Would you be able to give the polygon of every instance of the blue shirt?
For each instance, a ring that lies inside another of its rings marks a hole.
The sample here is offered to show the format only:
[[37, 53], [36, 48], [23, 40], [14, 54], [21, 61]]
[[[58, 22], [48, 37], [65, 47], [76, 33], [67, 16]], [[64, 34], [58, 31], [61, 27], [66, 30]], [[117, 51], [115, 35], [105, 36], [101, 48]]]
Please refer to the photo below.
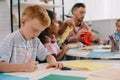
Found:
[[23, 54], [26, 53], [33, 61], [37, 58], [36, 57], [41, 61], [45, 60], [47, 56], [51, 54], [42, 44], [40, 40], [38, 38], [32, 39], [34, 40], [27, 41], [25, 40], [19, 31], [19, 30], [16, 31], [7, 36], [0, 44], [0, 61], [5, 61], [11, 63], [24, 63], [28, 61], [28, 57], [27, 59], [26, 56]]
[[116, 31], [114, 34], [115, 40], [120, 40], [120, 34]]

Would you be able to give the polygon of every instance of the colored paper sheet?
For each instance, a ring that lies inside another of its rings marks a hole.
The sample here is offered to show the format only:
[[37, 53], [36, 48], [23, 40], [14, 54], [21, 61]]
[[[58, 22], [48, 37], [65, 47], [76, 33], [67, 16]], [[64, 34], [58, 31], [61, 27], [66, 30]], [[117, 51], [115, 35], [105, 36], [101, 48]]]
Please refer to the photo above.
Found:
[[95, 49], [92, 51], [97, 52], [111, 52], [111, 49], [103, 49], [99, 48], [101, 49]]
[[51, 74], [41, 79], [38, 80], [86, 80], [88, 78], [84, 77], [79, 77], [73, 76], [69, 76], [59, 75]]
[[91, 51], [90, 54], [89, 52], [87, 56], [90, 57], [102, 57], [111, 56], [115, 56], [115, 54], [110, 52], [101, 52]]
[[80, 43], [70, 43], [68, 44], [67, 44], [69, 48], [78, 48], [82, 46], [82, 44]]
[[70, 50], [80, 50], [80, 48], [78, 47], [73, 47], [75, 48], [70, 48]]
[[90, 75], [92, 76], [99, 77], [108, 78], [114, 80], [120, 80], [120, 73], [119, 75], [120, 71], [120, 68], [107, 68], [109, 69], [105, 69], [97, 72], [93, 74]]
[[15, 76], [2, 73], [0, 73], [0, 80], [29, 80], [29, 78], [19, 77]]
[[82, 70], [86, 70], [91, 71], [97, 70], [109, 67], [112, 66], [110, 64], [100, 63], [91, 61], [83, 60], [76, 60], [74, 61], [64, 62], [64, 66], [67, 67], [74, 69]]

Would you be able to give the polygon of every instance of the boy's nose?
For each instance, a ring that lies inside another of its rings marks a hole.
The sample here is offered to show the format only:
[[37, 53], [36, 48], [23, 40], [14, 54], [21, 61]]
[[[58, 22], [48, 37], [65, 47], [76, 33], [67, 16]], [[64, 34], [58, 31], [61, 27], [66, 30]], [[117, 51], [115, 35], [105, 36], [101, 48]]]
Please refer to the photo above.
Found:
[[33, 37], [37, 37], [37, 34], [35, 33], [34, 32]]
[[34, 33], [34, 37], [38, 37], [39, 35], [39, 33]]

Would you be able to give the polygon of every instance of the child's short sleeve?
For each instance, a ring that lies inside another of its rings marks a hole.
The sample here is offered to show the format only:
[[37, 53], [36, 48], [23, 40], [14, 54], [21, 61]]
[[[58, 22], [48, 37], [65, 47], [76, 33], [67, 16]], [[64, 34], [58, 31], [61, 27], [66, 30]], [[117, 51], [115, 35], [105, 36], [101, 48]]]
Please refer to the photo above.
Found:
[[43, 45], [52, 53], [50, 54], [55, 54], [57, 57], [58, 51], [58, 50], [54, 43], [47, 43]]
[[38, 45], [39, 43], [37, 54], [37, 59], [41, 61], [44, 61], [47, 57], [47, 56], [51, 54], [44, 46], [39, 40], [39, 42]]
[[7, 40], [3, 40], [0, 44], [0, 61], [4, 61], [9, 62], [10, 60], [12, 48], [11, 43], [10, 41], [6, 39]]

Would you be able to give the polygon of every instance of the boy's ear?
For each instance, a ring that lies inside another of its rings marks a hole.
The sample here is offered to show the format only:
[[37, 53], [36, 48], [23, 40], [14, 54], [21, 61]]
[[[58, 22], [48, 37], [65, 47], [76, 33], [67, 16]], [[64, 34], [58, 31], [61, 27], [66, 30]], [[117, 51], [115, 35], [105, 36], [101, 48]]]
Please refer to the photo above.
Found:
[[21, 25], [24, 26], [26, 21], [26, 20], [23, 16], [21, 20]]

